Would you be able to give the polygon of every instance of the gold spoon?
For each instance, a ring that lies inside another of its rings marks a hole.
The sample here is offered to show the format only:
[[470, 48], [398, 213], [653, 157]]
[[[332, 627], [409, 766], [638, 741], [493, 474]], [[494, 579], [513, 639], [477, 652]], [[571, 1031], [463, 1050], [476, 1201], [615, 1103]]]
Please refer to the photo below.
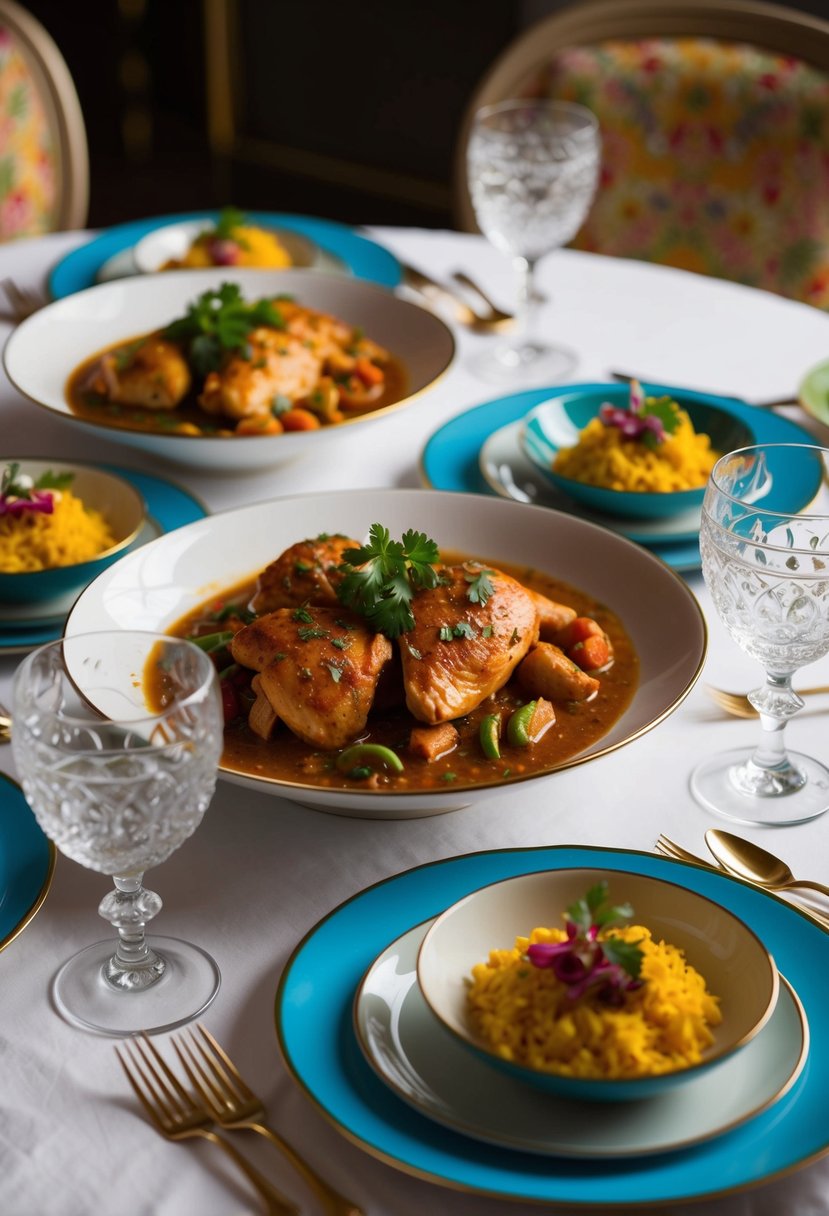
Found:
[[10, 742], [12, 721], [9, 713], [1, 703], [0, 706], [0, 746], [4, 743]]
[[[758, 712], [748, 699], [747, 695], [723, 690], [706, 683], [705, 689], [718, 706], [726, 712], [741, 718], [759, 718]], [[803, 697], [829, 693], [829, 686], [824, 685], [794, 690], [798, 696]]]
[[807, 888], [829, 896], [829, 887], [815, 881], [796, 879], [791, 870], [782, 860], [754, 843], [732, 834], [718, 829], [708, 829], [705, 833], [706, 844], [713, 855], [722, 865], [737, 875], [771, 890], [785, 890], [793, 888]]

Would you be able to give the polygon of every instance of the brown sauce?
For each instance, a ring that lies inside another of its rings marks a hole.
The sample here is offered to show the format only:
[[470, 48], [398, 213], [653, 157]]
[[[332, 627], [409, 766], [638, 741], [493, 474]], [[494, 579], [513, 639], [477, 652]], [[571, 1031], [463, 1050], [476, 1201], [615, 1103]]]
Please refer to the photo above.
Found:
[[[336, 753], [315, 749], [297, 738], [281, 723], [270, 743], [253, 734], [243, 717], [226, 727], [222, 767], [250, 775], [316, 787], [359, 788], [405, 791], [456, 788], [506, 781], [553, 768], [588, 748], [608, 732], [630, 703], [638, 681], [638, 657], [621, 623], [609, 608], [568, 584], [533, 569], [497, 562], [497, 567], [526, 586], [575, 609], [580, 616], [592, 616], [608, 634], [614, 649], [614, 662], [606, 672], [597, 673], [602, 686], [591, 702], [556, 704], [556, 722], [535, 744], [520, 748], [502, 740], [500, 761], [485, 758], [478, 738], [481, 719], [490, 714], [511, 712], [530, 699], [514, 678], [470, 714], [453, 722], [460, 736], [458, 746], [446, 756], [431, 762], [413, 757], [407, 747], [411, 728], [422, 725], [403, 707], [372, 714], [361, 741], [382, 744], [397, 752], [405, 765], [403, 774], [377, 773], [370, 783], [351, 779], [336, 769]], [[213, 598], [177, 622], [168, 632], [183, 637], [203, 636], [229, 627], [216, 621], [216, 613], [234, 604], [245, 606], [250, 600], [257, 581], [253, 578]], [[444, 561], [454, 563], [470, 560], [466, 555], [442, 554]]]
[[[73, 370], [66, 384], [65, 395], [71, 411], [80, 418], [119, 429], [165, 434], [192, 434], [192, 427], [196, 427], [200, 436], [251, 438], [243, 435], [235, 436], [234, 429], [237, 421], [206, 412], [197, 402], [202, 389], [202, 380], [194, 376], [193, 388], [174, 409], [152, 409], [113, 402], [104, 394], [89, 387], [104, 355], [122, 350], [150, 335], [143, 334], [131, 339], [123, 339], [95, 353]], [[403, 399], [408, 393], [408, 375], [401, 361], [391, 356], [383, 365], [385, 376], [383, 392], [367, 406], [348, 409], [344, 422], [375, 412]]]

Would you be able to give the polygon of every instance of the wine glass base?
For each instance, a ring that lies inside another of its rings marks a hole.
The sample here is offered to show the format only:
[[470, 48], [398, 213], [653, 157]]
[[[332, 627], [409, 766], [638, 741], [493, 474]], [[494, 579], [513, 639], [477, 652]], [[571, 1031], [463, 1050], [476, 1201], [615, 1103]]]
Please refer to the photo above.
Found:
[[756, 751], [751, 746], [721, 753], [700, 764], [691, 774], [690, 789], [696, 801], [707, 810], [739, 824], [770, 826], [784, 826], [805, 822], [819, 816], [829, 810], [829, 769], [814, 759], [796, 752], [788, 752], [789, 761], [805, 776], [804, 784], [797, 790], [774, 796], [759, 796], [742, 793], [734, 784], [731, 775], [734, 769], [750, 760]]
[[166, 960], [167, 967], [160, 979], [149, 988], [135, 991], [118, 990], [106, 981], [102, 970], [115, 951], [116, 939], [110, 938], [86, 947], [63, 964], [53, 981], [52, 994], [57, 1010], [65, 1020], [82, 1029], [101, 1035], [123, 1037], [141, 1032], [152, 1034], [171, 1030], [196, 1018], [210, 1005], [218, 992], [221, 980], [219, 969], [212, 957], [199, 947], [172, 937], [147, 937], [148, 945]]
[[530, 341], [517, 346], [501, 343], [474, 357], [469, 362], [470, 370], [482, 379], [492, 383], [508, 386], [533, 380], [539, 383], [554, 383], [566, 379], [578, 365], [578, 357], [575, 352], [565, 347], [548, 346], [540, 343]]

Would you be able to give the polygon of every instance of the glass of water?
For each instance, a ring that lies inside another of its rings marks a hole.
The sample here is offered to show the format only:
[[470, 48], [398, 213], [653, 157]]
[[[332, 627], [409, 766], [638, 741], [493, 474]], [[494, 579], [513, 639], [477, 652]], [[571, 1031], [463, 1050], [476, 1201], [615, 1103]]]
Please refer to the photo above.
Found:
[[585, 219], [597, 186], [601, 149], [598, 122], [590, 110], [571, 103], [516, 98], [482, 108], [474, 118], [467, 151], [467, 177], [471, 200], [480, 229], [494, 246], [512, 258], [518, 278], [518, 323], [514, 338], [495, 345], [478, 360], [475, 368], [483, 378], [505, 384], [530, 373], [535, 380], [562, 380], [578, 362], [574, 351], [549, 344], [536, 330], [537, 296], [534, 275], [539, 258], [571, 241]]
[[113, 877], [114, 887], [97, 908], [118, 936], [90, 945], [64, 963], [55, 977], [52, 996], [63, 1017], [86, 1030], [118, 1036], [171, 1029], [199, 1015], [216, 996], [221, 978], [215, 961], [199, 947], [170, 937], [145, 937], [145, 926], [162, 908], [160, 897], [143, 887], [143, 871], [162, 862], [195, 831], [213, 795], [222, 745], [223, 719], [217, 674], [209, 655], [189, 641], [144, 632], [116, 631], [70, 636], [30, 653], [15, 675], [12, 746], [25, 794], [41, 827], [66, 856], [86, 867]]
[[788, 720], [805, 705], [792, 687], [792, 677], [800, 668], [829, 654], [829, 450], [818, 447], [782, 444], [746, 448], [723, 456], [712, 470], [703, 505], [700, 538], [703, 574], [718, 614], [738, 646], [765, 668], [766, 682], [748, 695], [760, 716], [763, 731], [756, 746], [720, 753], [697, 767], [691, 776], [691, 792], [704, 807], [738, 822], [773, 826], [797, 823], [814, 818], [829, 809], [829, 769], [817, 759], [785, 750], [784, 731]]

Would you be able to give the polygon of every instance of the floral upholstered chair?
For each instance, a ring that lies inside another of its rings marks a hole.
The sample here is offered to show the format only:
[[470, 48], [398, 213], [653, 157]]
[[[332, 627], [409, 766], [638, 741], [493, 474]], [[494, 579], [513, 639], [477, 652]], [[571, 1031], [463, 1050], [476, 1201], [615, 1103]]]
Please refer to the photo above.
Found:
[[77, 96], [66, 65], [53, 40], [35, 19], [11, 0], [0, 0], [0, 241], [84, 225], [88, 203], [88, 163], [85, 131]]
[[[505, 53], [475, 96], [469, 110], [504, 96], [547, 96], [580, 102], [596, 112], [602, 130], [603, 158], [600, 186], [589, 217], [573, 243], [578, 248], [670, 264], [763, 288], [829, 309], [829, 23], [768, 4], [743, 3], [732, 10], [714, 0], [636, 0], [590, 0], [538, 24]], [[459, 199], [462, 224], [469, 225], [463, 190]]]

